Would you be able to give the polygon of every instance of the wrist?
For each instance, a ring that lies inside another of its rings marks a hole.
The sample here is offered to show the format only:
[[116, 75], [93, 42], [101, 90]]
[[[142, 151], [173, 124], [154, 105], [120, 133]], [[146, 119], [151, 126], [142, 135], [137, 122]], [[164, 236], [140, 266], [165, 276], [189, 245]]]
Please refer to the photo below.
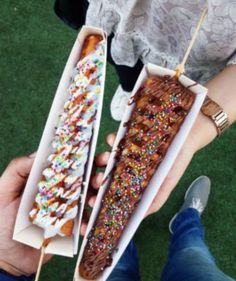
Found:
[[[235, 102], [236, 102], [235, 95], [232, 85], [233, 85], [231, 81], [234, 81], [235, 77], [236, 66], [235, 65], [231, 67], [227, 67], [213, 79], [206, 84], [206, 88], [208, 88], [208, 96], [223, 109], [223, 112], [227, 114], [228, 118], [228, 125], [234, 123], [236, 119]], [[211, 118], [206, 116], [201, 112], [200, 112], [198, 117], [194, 125], [189, 137], [193, 147], [194, 153], [196, 152], [214, 140], [218, 133], [217, 126]], [[228, 86], [231, 85], [231, 87]]]
[[236, 113], [235, 108], [236, 104], [234, 83], [236, 70], [236, 65], [230, 65], [232, 66], [228, 66], [212, 80], [207, 82], [206, 87], [207, 89], [208, 87], [208, 96], [221, 107], [226, 114], [227, 114], [229, 123], [230, 124], [234, 123], [236, 119]]
[[215, 126], [212, 120], [206, 116], [201, 112], [199, 112], [199, 114], [194, 124], [190, 134], [189, 135], [189, 142], [191, 142], [192, 147], [193, 151], [193, 155], [195, 153], [211, 142], [215, 139], [217, 135], [217, 131]]

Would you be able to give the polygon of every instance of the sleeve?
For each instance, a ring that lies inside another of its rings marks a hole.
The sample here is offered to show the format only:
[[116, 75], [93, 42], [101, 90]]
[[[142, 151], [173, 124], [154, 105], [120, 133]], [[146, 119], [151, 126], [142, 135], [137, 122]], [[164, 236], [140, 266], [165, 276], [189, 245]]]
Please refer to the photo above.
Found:
[[55, 0], [54, 10], [57, 16], [66, 24], [74, 29], [78, 29], [79, 28], [83, 25], [85, 24], [86, 15], [89, 4], [90, 3], [86, 0]]
[[27, 277], [29, 276], [16, 276], [12, 275], [1, 269], [0, 270], [0, 280], [3, 281], [33, 281], [34, 279], [34, 275]]
[[236, 49], [235, 51], [229, 59], [227, 63], [227, 65], [236, 65]]

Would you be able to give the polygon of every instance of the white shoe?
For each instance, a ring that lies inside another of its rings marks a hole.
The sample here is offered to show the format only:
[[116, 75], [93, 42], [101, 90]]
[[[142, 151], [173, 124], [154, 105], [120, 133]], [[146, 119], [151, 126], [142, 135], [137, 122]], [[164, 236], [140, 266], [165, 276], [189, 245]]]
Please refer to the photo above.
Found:
[[112, 99], [110, 106], [111, 115], [113, 119], [117, 121], [121, 121], [125, 111], [131, 92], [127, 92], [122, 89], [121, 85], [119, 85]]

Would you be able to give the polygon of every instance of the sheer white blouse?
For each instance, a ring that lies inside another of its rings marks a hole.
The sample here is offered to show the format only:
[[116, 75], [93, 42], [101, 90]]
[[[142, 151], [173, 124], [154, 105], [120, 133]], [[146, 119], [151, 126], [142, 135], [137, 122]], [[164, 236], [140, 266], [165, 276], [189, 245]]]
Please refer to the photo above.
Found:
[[194, 46], [191, 52], [186, 68], [186, 74], [193, 79], [201, 83], [203, 83], [210, 79], [228, 64], [236, 64], [236, 0], [131, 0], [90, 0], [90, 4], [88, 9], [86, 23], [103, 28], [109, 34], [114, 33], [114, 39], [112, 40], [111, 53], [115, 63], [130, 66], [134, 66], [139, 58], [145, 63], [149, 62], [172, 69], [176, 67], [182, 59], [203, 9], [208, 5], [208, 14]]

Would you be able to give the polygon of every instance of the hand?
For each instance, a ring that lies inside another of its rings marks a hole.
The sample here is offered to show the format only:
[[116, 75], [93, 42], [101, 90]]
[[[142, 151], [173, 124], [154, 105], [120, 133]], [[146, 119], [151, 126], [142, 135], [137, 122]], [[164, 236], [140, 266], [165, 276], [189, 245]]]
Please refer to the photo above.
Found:
[[[12, 240], [14, 226], [17, 213], [21, 197], [25, 184], [33, 163], [35, 155], [33, 155], [26, 157], [22, 157], [12, 160], [9, 165], [3, 173], [0, 179], [0, 267], [11, 274], [18, 276], [23, 275], [30, 275], [36, 271], [40, 255], [40, 251], [20, 243]], [[48, 261], [51, 257], [47, 255], [44, 262]]]
[[[214, 126], [211, 121], [200, 113], [189, 135], [182, 148], [171, 169], [166, 178], [161, 186], [146, 215], [149, 215], [159, 210], [164, 204], [167, 200], [173, 190], [184, 173], [190, 162], [192, 158], [195, 153], [209, 142], [213, 140], [216, 135], [216, 130]], [[105, 152], [97, 155], [95, 163], [99, 167], [106, 167], [110, 154], [110, 152]], [[91, 185], [94, 189], [98, 190], [102, 182], [103, 178], [103, 174], [101, 172], [91, 178]], [[116, 135], [111, 133], [107, 138], [107, 143], [112, 147], [114, 143]], [[89, 197], [88, 203], [90, 207], [93, 207], [96, 199], [96, 195]], [[203, 144], [204, 137], [204, 133], [206, 136], [206, 128], [208, 132], [208, 137]], [[83, 226], [83, 235], [86, 229], [86, 223]]]
[[[194, 154], [209, 143], [216, 137], [217, 133], [216, 129], [212, 121], [201, 113], [200, 113], [191, 131], [178, 156], [165, 180], [161, 186], [158, 193], [148, 211], [146, 215], [156, 212], [161, 208], [168, 198], [182, 176], [189, 164]], [[208, 89], [208, 95], [221, 106], [228, 115], [230, 125], [236, 121], [236, 113], [235, 109], [236, 105], [236, 100], [235, 96], [236, 88], [235, 77], [236, 69], [236, 65], [227, 66], [227, 67], [210, 81], [205, 85]], [[99, 155], [97, 159], [97, 163], [100, 164], [100, 160], [103, 159], [103, 166], [105, 161], [108, 157], [107, 153]], [[99, 184], [102, 174], [93, 177], [93, 183]], [[108, 141], [111, 146], [114, 141], [114, 135], [108, 135]], [[91, 205], [95, 202], [92, 200]]]
[[[165, 180], [161, 186], [158, 193], [155, 198], [147, 213], [149, 215], [157, 211], [161, 208], [168, 198], [171, 192], [174, 188], [183, 174], [185, 170], [190, 162], [193, 156], [195, 151], [195, 147], [190, 136], [186, 141], [183, 147], [174, 164]], [[110, 154], [108, 151], [97, 155], [95, 162], [97, 167], [106, 167]], [[102, 183], [103, 177], [103, 173], [100, 172], [91, 178], [91, 185], [94, 189], [98, 190]], [[116, 135], [111, 133], [107, 138], [107, 143], [112, 147], [114, 143]], [[89, 197], [88, 203], [91, 208], [95, 205], [96, 195]], [[86, 229], [86, 225], [84, 222], [82, 232], [84, 234]]]

